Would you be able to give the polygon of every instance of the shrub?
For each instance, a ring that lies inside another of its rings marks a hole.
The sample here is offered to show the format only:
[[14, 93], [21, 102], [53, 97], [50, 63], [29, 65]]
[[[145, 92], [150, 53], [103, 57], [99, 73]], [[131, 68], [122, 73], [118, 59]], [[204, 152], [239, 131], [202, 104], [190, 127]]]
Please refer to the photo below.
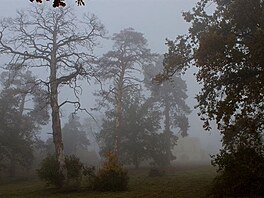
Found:
[[214, 160], [212, 165], [218, 165], [220, 174], [214, 179], [213, 186], [211, 193], [214, 197], [224, 197], [228, 196], [241, 197], [247, 196], [248, 197], [264, 197], [264, 157], [262, 153], [257, 151], [253, 148], [240, 148], [234, 153], [229, 153], [222, 151]]
[[[42, 162], [40, 167], [37, 171], [39, 178], [47, 183], [47, 185], [53, 185], [57, 187], [62, 187], [63, 184], [65, 179], [63, 175], [60, 171], [59, 168], [59, 164], [55, 157], [55, 156], [48, 155]], [[73, 183], [78, 185], [76, 186], [79, 186], [82, 176], [83, 165], [78, 158], [73, 155], [69, 156], [65, 156], [65, 163], [67, 171], [68, 177], [67, 184], [71, 184]]]
[[63, 183], [64, 179], [64, 178], [63, 174], [59, 171], [59, 164], [55, 157], [55, 156], [48, 155], [41, 163], [40, 169], [37, 170], [37, 173], [40, 179], [45, 181], [47, 184], [48, 185], [53, 185], [57, 187], [61, 187]]
[[95, 167], [93, 166], [84, 166], [83, 169], [83, 174], [86, 179], [86, 180], [88, 183], [88, 188], [89, 188], [93, 189], [94, 187], [95, 180], [96, 178]]
[[73, 155], [70, 155], [65, 157], [65, 163], [67, 171], [68, 180], [67, 182], [68, 184], [73, 183], [78, 186], [79, 186], [82, 178], [82, 174], [83, 168], [84, 167], [80, 160], [80, 159]]
[[103, 165], [101, 169], [99, 169], [94, 181], [94, 189], [100, 191], [123, 191], [127, 190], [128, 186], [128, 179], [129, 179], [126, 171], [124, 171], [115, 154], [114, 154], [110, 152], [106, 154], [106, 160]]

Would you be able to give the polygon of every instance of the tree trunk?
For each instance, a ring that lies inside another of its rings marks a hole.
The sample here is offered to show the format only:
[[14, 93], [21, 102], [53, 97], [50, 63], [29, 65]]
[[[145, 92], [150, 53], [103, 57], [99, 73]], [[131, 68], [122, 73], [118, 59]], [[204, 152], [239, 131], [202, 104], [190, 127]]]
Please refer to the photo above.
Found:
[[171, 156], [171, 139], [170, 122], [170, 114], [169, 109], [170, 111], [170, 105], [168, 100], [166, 98], [165, 100], [165, 110], [164, 108], [165, 122], [164, 120], [165, 128], [164, 132], [165, 138], [165, 149], [166, 155], [165, 153], [166, 157], [165, 155], [166, 162], [165, 162], [167, 166], [170, 166]]
[[119, 95], [118, 94], [116, 102], [115, 119], [115, 137], [114, 150], [115, 154], [119, 160], [120, 148], [120, 129], [121, 119], [122, 109], [122, 105], [121, 96]]
[[58, 88], [57, 75], [56, 54], [55, 49], [56, 51], [56, 46], [53, 47], [53, 52], [51, 53], [50, 74], [50, 101], [52, 113], [52, 123], [53, 137], [53, 141], [55, 146], [55, 150], [56, 158], [59, 164], [59, 168], [61, 173], [63, 174], [65, 181], [67, 181], [67, 170], [65, 164], [65, 160], [63, 144], [62, 135], [61, 125], [59, 107], [60, 109], [58, 102]]
[[57, 161], [58, 159], [59, 164], [59, 168], [65, 179], [66, 181], [67, 179], [67, 172], [65, 164], [64, 150], [63, 147], [62, 134], [60, 118], [59, 112], [59, 108], [57, 94], [51, 91], [51, 100], [52, 118], [52, 124], [53, 136], [53, 140], [55, 147], [55, 152]]
[[115, 136], [114, 151], [116, 156], [119, 161], [120, 149], [120, 143], [121, 141], [120, 136], [121, 130], [120, 132], [121, 126], [122, 108], [122, 101], [124, 85], [123, 79], [124, 81], [125, 69], [127, 67], [123, 66], [121, 71], [120, 76], [118, 80], [116, 85], [117, 91], [115, 98], [115, 103], [116, 101], [115, 108]]

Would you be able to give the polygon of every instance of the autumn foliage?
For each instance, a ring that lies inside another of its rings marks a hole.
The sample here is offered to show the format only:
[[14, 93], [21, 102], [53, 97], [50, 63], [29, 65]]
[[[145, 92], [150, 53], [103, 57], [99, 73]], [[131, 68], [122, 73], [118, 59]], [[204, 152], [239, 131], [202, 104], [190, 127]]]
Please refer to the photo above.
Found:
[[94, 185], [94, 189], [100, 191], [123, 191], [127, 190], [128, 186], [128, 178], [129, 180], [127, 173], [119, 162], [117, 156], [112, 152], [108, 152], [105, 157], [106, 157], [106, 161], [104, 163], [102, 167], [98, 172], [95, 181]]

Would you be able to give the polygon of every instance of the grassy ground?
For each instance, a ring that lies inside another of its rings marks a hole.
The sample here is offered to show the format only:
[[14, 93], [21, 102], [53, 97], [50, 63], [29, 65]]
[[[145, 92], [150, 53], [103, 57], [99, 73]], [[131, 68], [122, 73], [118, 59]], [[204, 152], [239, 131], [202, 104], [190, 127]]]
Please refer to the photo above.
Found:
[[43, 183], [37, 180], [25, 181], [18, 181], [0, 185], [0, 197], [7, 198], [12, 197], [18, 197], [39, 198], [43, 197], [56, 198], [123, 198], [193, 198], [206, 197], [207, 192], [210, 187], [211, 182], [215, 175], [215, 171], [212, 167], [206, 166], [199, 166], [193, 167], [184, 166], [166, 170], [167, 175], [160, 177], [147, 177], [148, 171], [147, 169], [133, 170], [129, 170], [130, 179], [129, 184], [129, 191], [117, 193], [105, 193], [88, 191], [84, 189], [78, 192], [59, 192], [51, 188], [47, 188]]

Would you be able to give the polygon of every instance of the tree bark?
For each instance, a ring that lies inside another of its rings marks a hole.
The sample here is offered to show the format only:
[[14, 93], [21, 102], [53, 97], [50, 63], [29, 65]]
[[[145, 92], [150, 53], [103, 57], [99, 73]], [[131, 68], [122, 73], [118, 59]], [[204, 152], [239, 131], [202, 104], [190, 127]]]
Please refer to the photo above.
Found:
[[115, 154], [119, 160], [120, 148], [120, 126], [121, 122], [122, 106], [122, 98], [120, 93], [119, 93], [116, 100], [116, 107], [114, 108], [116, 108], [115, 112], [116, 110], [115, 117], [116, 115], [115, 122], [115, 137], [114, 150]]
[[67, 179], [67, 172], [65, 164], [64, 150], [63, 147], [62, 134], [60, 117], [59, 112], [58, 98], [57, 95], [58, 95], [57, 90], [53, 90], [51, 87], [51, 95], [50, 99], [52, 112], [52, 124], [53, 136], [53, 140], [55, 147], [55, 152], [57, 161], [58, 159], [59, 164], [59, 168], [65, 179], [66, 181]]
[[122, 103], [123, 91], [125, 71], [125, 65], [123, 65], [121, 71], [120, 76], [118, 80], [116, 85], [117, 91], [115, 98], [116, 102], [115, 109], [115, 136], [114, 151], [116, 155], [118, 160], [119, 160], [120, 150], [120, 146], [121, 138], [120, 140], [121, 127], [122, 109]]
[[[56, 158], [59, 164], [59, 169], [62, 174], [63, 174], [65, 181], [67, 181], [67, 170], [65, 164], [64, 148], [63, 147], [62, 132], [61, 125], [59, 108], [58, 99], [58, 88], [57, 75], [56, 54], [55, 49], [56, 51], [56, 46], [53, 47], [53, 52], [51, 53], [50, 74], [50, 101], [52, 113], [52, 123], [53, 137], [53, 141], [55, 146], [55, 150]], [[54, 40], [56, 40], [55, 37]]]

